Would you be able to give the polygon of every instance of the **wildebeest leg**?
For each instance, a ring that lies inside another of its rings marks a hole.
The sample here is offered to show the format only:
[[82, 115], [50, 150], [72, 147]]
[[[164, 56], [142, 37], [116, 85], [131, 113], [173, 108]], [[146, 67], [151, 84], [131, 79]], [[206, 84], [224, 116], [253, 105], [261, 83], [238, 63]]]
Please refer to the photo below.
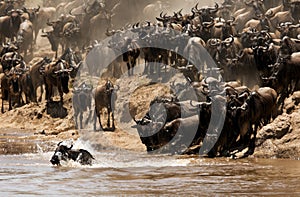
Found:
[[63, 91], [61, 86], [58, 86], [59, 96], [60, 94], [60, 101], [62, 105], [63, 103]]
[[8, 98], [9, 104], [9, 110], [8, 108], [9, 111], [12, 110], [12, 102], [11, 104], [12, 100], [11, 102], [11, 96], [9, 94]]
[[152, 75], [154, 73], [155, 63], [156, 65], [155, 60], [154, 62], [150, 62], [150, 64], [148, 61], [149, 73]]
[[78, 129], [78, 121], [77, 120], [79, 112], [78, 114], [77, 110], [74, 109], [74, 113], [75, 123], [75, 128]]
[[96, 109], [95, 107], [94, 114], [94, 118], [93, 116], [94, 121], [93, 125], [94, 123], [93, 127], [94, 125], [94, 131], [96, 131], [96, 127], [97, 117], [98, 115], [96, 114], [98, 114]]
[[80, 125], [80, 129], [84, 128], [83, 127], [82, 124], [83, 116], [83, 112], [81, 112], [79, 113]]
[[52, 91], [50, 90], [51, 88], [48, 83], [45, 83], [46, 96], [45, 94], [47, 102], [50, 102], [50, 98], [52, 94]]
[[127, 67], [127, 71], [129, 77], [130, 75], [130, 66], [129, 62], [126, 62]]
[[107, 128], [110, 128], [110, 116], [112, 112], [111, 113], [111, 108], [107, 108], [108, 113], [107, 111], [108, 118], [107, 121]]
[[116, 130], [115, 129], [114, 118], [114, 113], [112, 111], [112, 131]]
[[94, 126], [94, 130], [96, 130], [96, 120], [98, 117], [99, 126], [100, 124], [100, 129], [104, 130], [103, 129], [103, 127], [101, 121], [101, 111], [102, 113], [101, 109], [99, 112], [95, 106], [95, 111]]
[[85, 125], [87, 125], [90, 119], [92, 114], [92, 110], [89, 110], [89, 114], [85, 122]]
[[[44, 92], [42, 83], [40, 86], [40, 95], [38, 101], [41, 102], [42, 100], [42, 96]], [[36, 94], [36, 91], [35, 92]]]
[[128, 72], [128, 76], [132, 75], [131, 74], [131, 70], [130, 69], [131, 67], [129, 61], [127, 63]]
[[135, 74], [134, 73], [134, 68], [137, 62], [137, 59], [133, 58], [131, 65], [132, 65], [131, 68], [131, 72], [132, 70], [131, 75]]
[[103, 131], [104, 130], [101, 122], [101, 113], [99, 112], [98, 118], [99, 120], [100, 127]]
[[147, 57], [145, 54], [144, 61], [144, 70], [143, 74], [148, 74], [148, 68], [147, 61]]
[[[1, 108], [1, 112], [4, 113], [4, 97], [2, 96], [2, 107]], [[3, 92], [3, 91], [2, 91]], [[2, 93], [3, 94], [3, 93]]]
[[255, 148], [255, 144], [256, 136], [259, 125], [257, 124], [255, 124], [255, 126], [254, 131], [252, 127], [251, 130], [252, 128], [252, 134], [253, 134], [252, 138], [250, 135], [250, 139], [249, 148], [248, 150], [245, 154], [246, 156], [251, 155], [254, 153]]
[[39, 28], [35, 28], [34, 30], [35, 34], [34, 40], [34, 44], [36, 44], [37, 37], [39, 32]]

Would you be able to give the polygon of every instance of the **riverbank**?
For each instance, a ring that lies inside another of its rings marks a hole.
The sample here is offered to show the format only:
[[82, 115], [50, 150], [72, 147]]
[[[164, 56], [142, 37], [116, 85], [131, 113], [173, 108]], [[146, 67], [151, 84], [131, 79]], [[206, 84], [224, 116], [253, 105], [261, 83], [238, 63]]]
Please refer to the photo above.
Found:
[[[128, 90], [121, 92], [117, 103], [116, 118], [117, 130], [113, 132], [93, 131], [92, 127], [80, 131], [76, 130], [73, 117], [72, 100], [72, 94], [70, 93], [64, 96], [64, 104], [62, 109], [58, 110], [59, 106], [51, 106], [51, 110], [47, 109], [45, 101], [38, 104], [31, 103], [4, 113], [0, 115], [0, 154], [21, 154], [41, 151], [45, 152], [54, 150], [59, 141], [72, 139], [75, 140], [79, 138], [89, 142], [92, 147], [96, 150], [111, 150], [115, 149], [142, 152], [146, 151], [145, 147], [141, 142], [137, 131], [130, 127], [134, 124], [133, 120], [121, 122], [122, 118], [127, 116], [123, 114], [125, 107], [125, 103], [132, 105], [130, 109], [136, 111], [135, 114], [142, 113], [147, 107], [139, 109], [142, 106], [147, 106], [152, 98], [148, 94], [157, 95], [167, 93], [164, 85], [160, 87], [156, 85], [138, 89], [138, 95], [135, 91], [129, 98], [125, 99], [125, 92], [131, 92]], [[284, 113], [278, 117], [269, 124], [260, 129], [257, 134], [256, 147], [255, 153], [250, 157], [265, 158], [275, 158], [300, 159], [300, 104], [299, 106], [300, 96], [299, 92], [295, 92], [290, 98], [286, 99], [284, 107]], [[137, 82], [128, 83], [124, 83], [134, 86], [138, 85]], [[131, 97], [135, 97], [133, 104], [130, 104]]]

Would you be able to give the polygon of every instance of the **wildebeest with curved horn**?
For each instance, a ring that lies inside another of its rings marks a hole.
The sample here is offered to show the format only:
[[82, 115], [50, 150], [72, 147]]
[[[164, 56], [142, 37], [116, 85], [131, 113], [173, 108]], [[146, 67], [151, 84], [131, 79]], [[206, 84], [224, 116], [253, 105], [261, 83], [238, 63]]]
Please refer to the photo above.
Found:
[[51, 102], [52, 100], [53, 86], [56, 86], [58, 89], [60, 97], [60, 102], [63, 103], [63, 93], [68, 93], [69, 91], [68, 83], [69, 81], [69, 74], [72, 70], [72, 68], [67, 68], [66, 62], [65, 61], [61, 59], [57, 61], [46, 65], [44, 71], [42, 71], [44, 78], [46, 93], [46, 98], [49, 103], [49, 101]]
[[6, 37], [12, 40], [17, 36], [17, 33], [22, 22], [22, 20], [21, 16], [23, 12], [21, 10], [17, 9], [18, 10], [10, 10], [7, 14], [7, 16], [4, 16], [0, 17], [0, 31], [1, 39], [0, 41], [2, 42], [5, 40], [2, 40]]
[[67, 147], [67, 146], [62, 144], [62, 142], [59, 142], [55, 151], [55, 152], [50, 161], [53, 165], [61, 165], [60, 161], [67, 161], [72, 160], [78, 162], [82, 165], [92, 165], [92, 160], [95, 159], [91, 153], [86, 150], [82, 149], [76, 149], [72, 150], [73, 146]]

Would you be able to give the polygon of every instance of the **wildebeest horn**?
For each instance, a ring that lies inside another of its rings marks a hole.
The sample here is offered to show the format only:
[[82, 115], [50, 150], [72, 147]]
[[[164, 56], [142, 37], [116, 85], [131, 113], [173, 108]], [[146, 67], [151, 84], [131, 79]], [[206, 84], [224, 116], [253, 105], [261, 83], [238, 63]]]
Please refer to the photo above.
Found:
[[245, 52], [244, 51], [242, 48], [237, 55], [236, 53], [236, 57], [241, 58], [243, 57]]
[[210, 10], [210, 13], [216, 13], [217, 12], [219, 7], [218, 3], [215, 3], [215, 8]]
[[186, 66], [187, 69], [190, 69], [194, 68], [194, 65], [191, 64]]
[[300, 26], [300, 24], [295, 24], [297, 25], [291, 25], [288, 27], [293, 28], [299, 28]]
[[253, 0], [248, 1], [250, 0], [246, 0], [245, 3], [246, 5], [250, 5], [253, 1]]
[[164, 21], [164, 19], [157, 17], [156, 16], [156, 20], [162, 22]]
[[7, 13], [8, 17], [9, 16], [13, 13], [12, 12], [16, 11], [13, 9], [11, 11], [10, 9]]
[[259, 46], [260, 49], [267, 50], [268, 48], [268, 46]]
[[23, 10], [19, 9], [17, 9], [16, 12], [18, 12], [19, 15], [22, 15], [24, 13]]
[[61, 146], [59, 145], [64, 141], [62, 141], [58, 143], [57, 146]]
[[175, 87], [175, 81], [176, 80], [172, 81], [170, 85], [171, 87]]
[[[191, 100], [190, 101], [190, 105], [193, 107], [198, 107], [198, 106], [203, 104], [203, 102], [199, 102]], [[195, 104], [192, 103], [197, 103]]]
[[108, 30], [108, 29], [107, 27], [105, 35], [106, 34], [108, 36], [112, 36], [113, 34], [113, 32]]
[[182, 15], [182, 13], [181, 13], [183, 9], [181, 9], [178, 13], [181, 17]]
[[67, 149], [70, 150], [73, 148], [73, 144]]
[[[206, 106], [213, 104], [210, 102], [199, 102], [191, 100], [190, 101], [190, 105], [194, 107], [202, 106], [203, 105], [208, 105]], [[197, 104], [195, 106], [193, 103], [193, 102]]]
[[163, 11], [162, 11], [159, 16], [162, 18], [163, 18], [162, 13], [163, 15]]
[[267, 16], [270, 18], [274, 16], [276, 14], [272, 11], [274, 10], [270, 10], [266, 13], [266, 17]]
[[195, 12], [193, 7], [191, 10], [191, 11], [193, 15], [192, 14], [192, 18], [194, 18], [196, 13]]
[[181, 71], [187, 70], [187, 67], [183, 66], [180, 67], [179, 65], [177, 68], [180, 72]]
[[198, 2], [195, 6], [195, 8], [198, 12], [199, 11], [198, 6], [199, 3]]
[[69, 10], [69, 14], [72, 16], [75, 16], [72, 14], [72, 10], [73, 10], [74, 9]]
[[230, 38], [225, 39], [225, 41], [223, 42], [230, 44], [234, 42], [234, 37], [232, 36], [228, 37]]
[[244, 104], [243, 106], [236, 108], [241, 110], [243, 111], [246, 111], [248, 106], [245, 102], [245, 106]]
[[209, 39], [207, 44], [212, 45], [210, 46], [215, 46], [219, 44], [219, 40], [217, 39]]

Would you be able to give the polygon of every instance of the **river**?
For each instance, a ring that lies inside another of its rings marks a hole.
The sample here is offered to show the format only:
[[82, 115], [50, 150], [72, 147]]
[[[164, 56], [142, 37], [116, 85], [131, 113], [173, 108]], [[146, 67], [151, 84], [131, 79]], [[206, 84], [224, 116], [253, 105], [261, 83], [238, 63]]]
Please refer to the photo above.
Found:
[[97, 196], [101, 195], [108, 196], [131, 195], [140, 196], [150, 195], [183, 196], [222, 196], [226, 195], [245, 196], [261, 195], [265, 196], [276, 195], [300, 196], [299, 182], [300, 172], [300, 161], [294, 160], [268, 159], [255, 159], [251, 158], [235, 160], [223, 158], [211, 159], [187, 156], [153, 155], [142, 153], [123, 151], [107, 151], [93, 152], [96, 160], [92, 166], [81, 166], [76, 163], [72, 162], [65, 163], [59, 167], [51, 166], [49, 160], [54, 152], [42, 152], [31, 154], [9, 155], [0, 155], [1, 166], [0, 169], [0, 196], [31, 195], [44, 195], [48, 196], [71, 195], [71, 196], [80, 195]]

